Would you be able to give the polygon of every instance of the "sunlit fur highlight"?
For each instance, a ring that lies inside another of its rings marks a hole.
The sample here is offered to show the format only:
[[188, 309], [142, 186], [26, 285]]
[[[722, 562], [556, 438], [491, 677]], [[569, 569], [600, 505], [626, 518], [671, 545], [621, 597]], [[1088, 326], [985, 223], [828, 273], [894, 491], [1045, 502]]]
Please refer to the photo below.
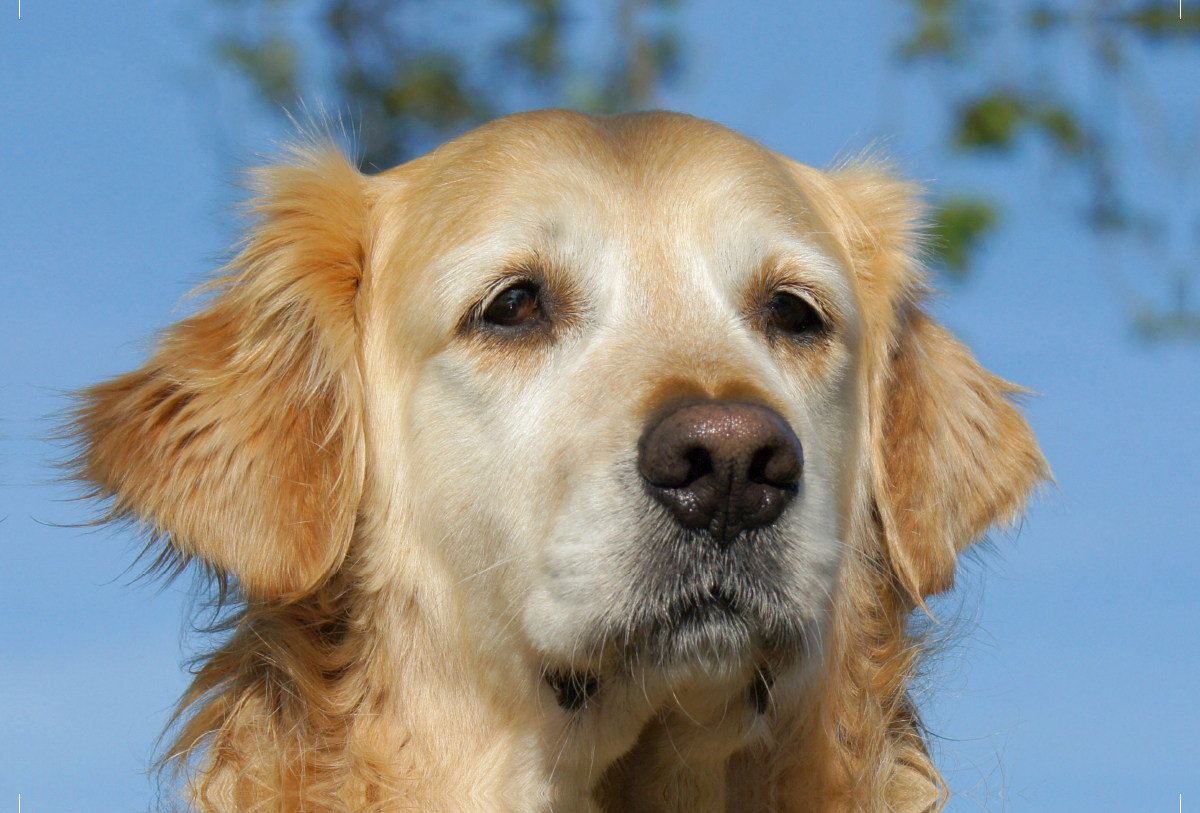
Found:
[[[516, 767], [530, 743], [464, 692], [453, 707], [437, 701], [438, 680], [473, 687], [472, 654], [452, 650], [464, 631], [443, 626], [445, 597], [384, 582], [380, 557], [410, 557], [406, 572], [418, 581], [426, 564], [399, 539], [384, 553], [363, 543], [383, 523], [363, 489], [372, 476], [363, 428], [369, 403], [362, 390], [363, 291], [392, 296], [401, 283], [372, 280], [373, 241], [397, 218], [419, 210], [422, 194], [453, 195], [443, 187], [423, 190], [406, 174], [397, 188], [374, 185], [328, 145], [309, 145], [257, 173], [248, 239], [200, 313], [169, 328], [144, 368], [83, 392], [73, 429], [81, 447], [75, 471], [94, 496], [111, 500], [111, 518], [140, 522], [169, 563], [197, 562], [231, 580], [239, 605], [223, 625], [223, 644], [203, 659], [174, 719], [174, 738], [164, 755], [165, 775], [179, 782], [185, 803], [202, 813], [489, 810], [551, 810], [549, 797]], [[919, 190], [868, 160], [821, 172], [762, 151], [764, 166], [788, 180], [811, 233], [849, 271], [860, 313], [859, 375], [861, 457], [850, 500], [849, 530], [820, 663], [794, 707], [767, 715], [771, 736], [732, 757], [724, 776], [669, 775], [653, 792], [669, 795], [644, 810], [697, 811], [687, 800], [724, 792], [728, 811], [798, 813], [913, 813], [941, 809], [948, 787], [931, 759], [909, 687], [923, 653], [909, 620], [928, 596], [952, 587], [957, 555], [993, 525], [1014, 522], [1033, 486], [1049, 474], [1030, 429], [1011, 401], [1021, 390], [982, 369], [963, 346], [925, 315]], [[500, 143], [522, 128], [565, 144], [574, 139], [617, 140], [632, 158], [652, 140], [669, 137], [679, 151], [719, 150], [734, 137], [714, 125], [666, 113], [598, 122], [575, 114], [543, 113], [508, 120], [492, 136]], [[650, 753], [654, 741], [644, 738], [599, 782], [600, 801], [582, 801], [570, 810], [610, 811], [635, 788], [639, 755]], [[492, 761], [468, 766], [472, 787], [447, 787], [438, 769], [451, 776], [474, 754]], [[694, 380], [663, 380], [658, 394], [694, 391]], [[453, 238], [456, 220], [429, 225]], [[510, 695], [523, 699], [534, 689], [513, 685]]]

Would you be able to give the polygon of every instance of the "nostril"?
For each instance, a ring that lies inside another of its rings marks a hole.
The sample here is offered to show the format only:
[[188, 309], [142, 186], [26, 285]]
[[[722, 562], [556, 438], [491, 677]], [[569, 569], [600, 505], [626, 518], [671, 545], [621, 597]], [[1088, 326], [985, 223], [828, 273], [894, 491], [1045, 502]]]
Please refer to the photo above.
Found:
[[649, 483], [655, 487], [667, 489], [686, 489], [714, 470], [714, 464], [710, 450], [701, 445], [695, 444], [680, 450], [658, 448], [645, 455], [642, 465], [644, 475]]
[[788, 444], [779, 445], [773, 444], [758, 449], [751, 458], [747, 471], [747, 479], [753, 483], [767, 485], [782, 489], [794, 489], [798, 484], [803, 464], [799, 446]]
[[764, 484], [768, 483], [767, 468], [769, 463], [774, 455], [774, 449], [768, 447], [764, 447], [756, 452], [752, 458], [748, 470], [748, 478], [750, 482]]
[[713, 472], [714, 468], [712, 457], [709, 450], [701, 446], [696, 446], [689, 449], [684, 455], [688, 463], [688, 470], [685, 481], [680, 483], [678, 487], [686, 487], [703, 477]]

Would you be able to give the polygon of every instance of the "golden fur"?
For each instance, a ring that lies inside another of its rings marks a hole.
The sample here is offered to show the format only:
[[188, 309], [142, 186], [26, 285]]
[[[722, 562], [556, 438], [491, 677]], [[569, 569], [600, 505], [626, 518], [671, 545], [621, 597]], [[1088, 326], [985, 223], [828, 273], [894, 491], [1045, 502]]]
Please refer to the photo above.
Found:
[[[1012, 523], [1047, 468], [1030, 429], [1011, 401], [1018, 389], [982, 369], [963, 346], [925, 314], [918, 189], [866, 161], [823, 172], [793, 163], [717, 126], [677, 114], [641, 114], [607, 119], [547, 111], [502, 119], [394, 171], [366, 178], [328, 145], [304, 146], [255, 174], [254, 223], [240, 252], [200, 313], [169, 328], [145, 367], [84, 392], [77, 414], [78, 476], [112, 504], [112, 517], [141, 522], [164, 553], [230, 580], [242, 605], [221, 647], [204, 660], [177, 714], [178, 734], [164, 761], [180, 771], [187, 805], [204, 813], [378, 811], [776, 811], [822, 813], [937, 810], [947, 797], [907, 689], [921, 651], [908, 620], [926, 597], [952, 587], [958, 554], [994, 524]], [[750, 674], [730, 666], [728, 682], [687, 671], [645, 677], [598, 716], [564, 716], [538, 679], [559, 642], [553, 590], [540, 600], [526, 588], [543, 553], [512, 540], [557, 537], [545, 529], [598, 457], [624, 461], [625, 436], [680, 393], [744, 397], [777, 407], [813, 445], [812, 534], [829, 536], [832, 565], [796, 567], [829, 601], [808, 600], [822, 639], [803, 675], [779, 690], [764, 718], [731, 709], [732, 686]], [[553, 332], [512, 340], [470, 330], [468, 307], [488, 294], [483, 266], [540, 274], [559, 299]], [[811, 288], [838, 328], [835, 340], [798, 352], [759, 338], [737, 314], [782, 280]], [[768, 220], [797, 247], [784, 259], [751, 233]], [[596, 340], [613, 290], [632, 317]], [[715, 237], [732, 220], [747, 237], [741, 249]]]

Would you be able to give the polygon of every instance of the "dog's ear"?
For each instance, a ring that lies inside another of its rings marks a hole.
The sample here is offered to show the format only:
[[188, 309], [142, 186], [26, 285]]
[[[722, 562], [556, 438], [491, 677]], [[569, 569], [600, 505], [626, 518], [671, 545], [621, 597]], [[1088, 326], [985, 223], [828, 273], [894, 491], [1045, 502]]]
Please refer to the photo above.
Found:
[[927, 293], [920, 261], [922, 207], [916, 187], [869, 163], [836, 170], [830, 177], [849, 208], [841, 232], [856, 279], [863, 320], [875, 500], [889, 559], [897, 576], [916, 601], [952, 587], [958, 554], [996, 524], [1015, 522], [1032, 488], [1050, 474], [1030, 426], [1012, 401], [1022, 390], [987, 371], [951, 333], [934, 322], [922, 308]]
[[914, 305], [906, 305], [899, 315], [896, 340], [888, 367], [880, 373], [877, 425], [872, 428], [872, 455], [876, 480], [876, 499], [891, 562], [903, 584], [918, 598], [949, 589], [953, 584], [958, 553], [977, 540], [992, 524], [1011, 525], [1018, 517], [1032, 488], [1049, 473], [1032, 430], [1011, 399], [1022, 390], [983, 369], [961, 343]]
[[254, 224], [227, 274], [211, 284], [211, 298], [201, 312], [168, 328], [145, 367], [82, 392], [73, 427], [80, 448], [76, 475], [92, 486], [93, 495], [112, 499], [112, 517], [134, 519], [173, 547], [183, 562], [196, 557], [218, 573], [234, 576], [248, 597], [288, 600], [307, 594], [340, 565], [353, 534], [364, 469], [356, 322], [356, 302], [367, 249], [367, 213], [363, 177], [334, 146], [294, 148], [284, 162], [252, 172]]

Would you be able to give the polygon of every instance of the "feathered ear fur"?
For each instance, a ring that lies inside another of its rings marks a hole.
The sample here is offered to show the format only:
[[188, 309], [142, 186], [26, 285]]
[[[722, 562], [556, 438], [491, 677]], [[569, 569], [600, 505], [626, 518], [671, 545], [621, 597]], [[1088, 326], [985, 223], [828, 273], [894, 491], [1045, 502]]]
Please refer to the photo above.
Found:
[[982, 536], [989, 526], [1014, 522], [1034, 486], [1050, 474], [1032, 431], [1012, 400], [1022, 390], [985, 370], [959, 341], [929, 318], [921, 307], [927, 292], [918, 258], [921, 249], [917, 232], [923, 212], [916, 187], [867, 163], [834, 171], [831, 180], [850, 208], [852, 225], [844, 233], [862, 304], [868, 360], [871, 454], [876, 504], [889, 560], [901, 583], [916, 601], [952, 587], [958, 554]]
[[994, 524], [1010, 525], [1020, 512], [1031, 489], [1049, 473], [1031, 429], [1010, 399], [1021, 389], [985, 371], [961, 343], [914, 306], [906, 310], [890, 368], [881, 384], [883, 421], [875, 429], [872, 448], [879, 493], [878, 506], [891, 561], [903, 584], [916, 596], [922, 597], [951, 588], [958, 554]]
[[112, 499], [112, 516], [136, 520], [167, 541], [185, 562], [195, 556], [220, 574], [234, 576], [249, 597], [290, 600], [310, 592], [339, 566], [353, 534], [364, 466], [356, 329], [356, 300], [366, 254], [367, 207], [361, 174], [332, 146], [294, 148], [287, 161], [251, 173], [257, 198], [249, 205], [256, 222], [227, 274], [209, 285], [212, 297], [202, 312], [169, 328], [143, 368], [82, 392], [73, 429], [81, 447], [76, 475], [93, 486], [94, 494]]

